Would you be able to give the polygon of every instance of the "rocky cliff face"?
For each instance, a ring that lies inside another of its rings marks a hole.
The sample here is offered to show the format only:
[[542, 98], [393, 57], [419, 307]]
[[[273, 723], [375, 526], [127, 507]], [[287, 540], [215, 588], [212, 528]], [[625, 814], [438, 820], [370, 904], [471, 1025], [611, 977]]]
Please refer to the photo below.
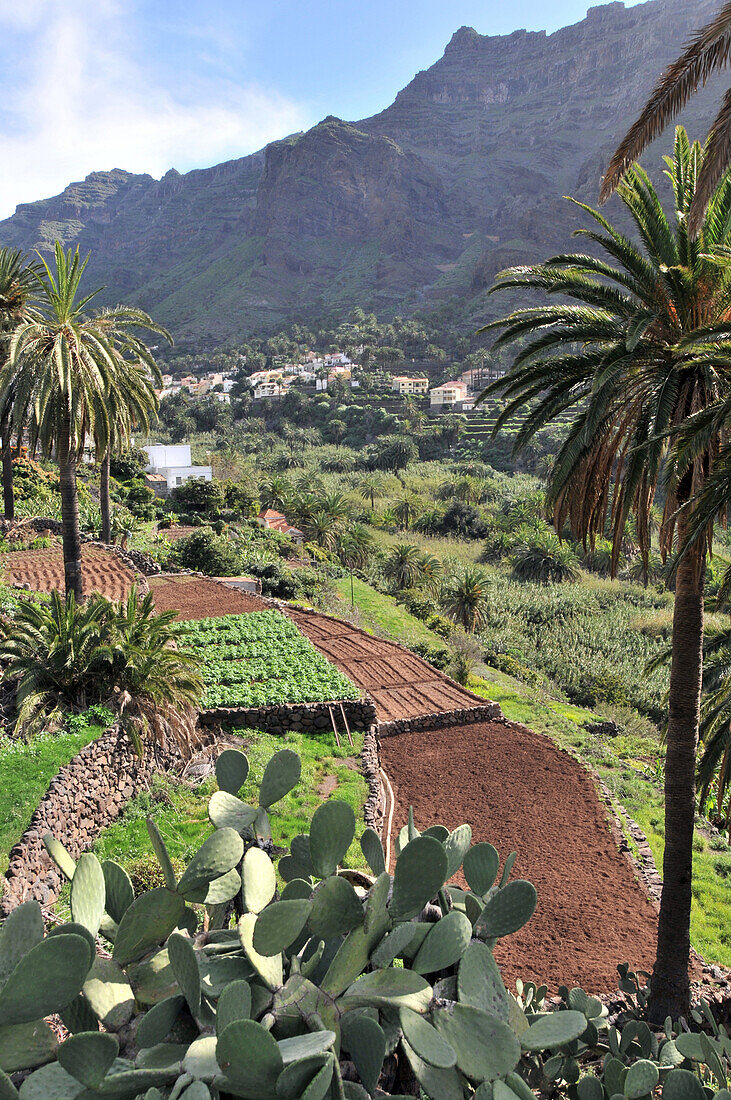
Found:
[[[465, 26], [456, 32], [440, 60], [416, 76], [383, 113], [352, 124], [330, 117], [306, 133], [273, 143], [261, 153], [184, 175], [171, 170], [161, 181], [120, 171], [93, 174], [55, 198], [20, 206], [13, 217], [0, 224], [0, 243], [47, 251], [55, 238], [93, 252], [88, 277], [107, 286], [106, 301], [124, 298], [147, 307], [182, 340], [212, 341], [280, 325], [298, 317], [316, 318], [358, 304], [382, 313], [429, 307], [456, 296], [475, 317], [485, 309], [481, 293], [501, 266], [565, 247], [578, 216], [562, 197], [570, 193], [593, 203], [608, 155], [637, 112], [659, 72], [676, 55], [691, 33], [718, 10], [721, 0], [652, 0], [627, 9], [619, 2], [591, 9], [584, 21], [550, 35], [518, 31], [508, 36], [484, 36]], [[715, 79], [693, 102], [683, 119], [694, 137], [704, 134], [726, 82]], [[647, 156], [646, 165], [657, 175], [670, 133]]]

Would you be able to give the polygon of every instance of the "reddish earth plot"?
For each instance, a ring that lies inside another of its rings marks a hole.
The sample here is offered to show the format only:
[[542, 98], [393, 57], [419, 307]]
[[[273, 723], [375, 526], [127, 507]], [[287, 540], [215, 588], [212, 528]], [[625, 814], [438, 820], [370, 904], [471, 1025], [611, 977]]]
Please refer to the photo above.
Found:
[[[59, 546], [45, 549], [13, 552], [5, 555], [2, 561], [3, 570], [2, 581], [7, 584], [26, 584], [36, 592], [64, 591], [64, 571], [62, 551]], [[94, 546], [82, 546], [82, 568], [83, 590], [86, 595], [97, 592], [112, 600], [118, 600], [126, 597], [135, 581], [135, 576], [132, 570], [113, 553]]]
[[367, 691], [375, 702], [379, 721], [383, 722], [473, 707], [486, 701], [461, 687], [416, 655], [393, 643], [377, 638], [341, 620], [318, 613], [287, 607], [286, 612], [316, 647], [357, 685]]
[[148, 582], [158, 611], [176, 610], [180, 620], [192, 620], [231, 614], [239, 614], [270, 609], [271, 605], [258, 597], [233, 589], [218, 581], [203, 577], [183, 574], [179, 576], [148, 577]]
[[545, 981], [555, 993], [559, 984], [580, 985], [589, 992], [614, 992], [617, 987], [616, 963], [629, 962], [632, 968], [652, 969], [657, 922], [655, 909], [637, 881], [629, 860], [619, 852], [589, 774], [571, 757], [557, 748], [550, 740], [512, 723], [488, 722], [442, 730], [383, 738], [380, 756], [395, 793], [394, 832], [405, 823], [409, 805], [413, 805], [417, 829], [440, 823], [451, 829], [466, 821], [473, 827], [473, 842], [487, 840], [497, 847], [503, 860], [512, 849], [519, 854], [511, 877], [526, 878], [535, 883], [539, 898], [537, 911], [523, 930], [500, 941], [495, 953], [509, 986], [517, 979]]
[[[485, 700], [462, 688], [417, 656], [390, 642], [374, 637], [344, 621], [320, 613], [284, 606], [282, 610], [289, 616], [322, 654], [372, 697], [376, 705], [379, 720], [383, 722], [481, 705]], [[219, 581], [190, 575], [147, 578], [158, 610], [178, 610], [180, 619], [192, 619], [262, 610], [276, 605], [270, 601], [229, 588]]]
[[185, 538], [199, 530], [201, 528], [179, 525], [171, 528], [162, 528], [158, 529], [158, 535], [170, 542], [176, 541], [180, 539]]

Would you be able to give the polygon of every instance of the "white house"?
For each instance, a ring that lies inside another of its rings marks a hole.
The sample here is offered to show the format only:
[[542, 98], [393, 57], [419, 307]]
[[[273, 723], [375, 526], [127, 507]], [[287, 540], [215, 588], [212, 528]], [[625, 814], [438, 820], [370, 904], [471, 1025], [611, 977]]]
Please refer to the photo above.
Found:
[[147, 473], [164, 477], [167, 484], [167, 493], [192, 478], [201, 478], [206, 481], [211, 481], [213, 477], [212, 468], [208, 466], [196, 466], [191, 464], [191, 448], [187, 443], [178, 445], [156, 445], [143, 448], [147, 454], [149, 462], [146, 468]]
[[467, 398], [467, 387], [465, 383], [461, 381], [450, 381], [432, 389], [430, 392], [430, 406], [440, 408], [451, 408], [458, 404], [462, 403]]

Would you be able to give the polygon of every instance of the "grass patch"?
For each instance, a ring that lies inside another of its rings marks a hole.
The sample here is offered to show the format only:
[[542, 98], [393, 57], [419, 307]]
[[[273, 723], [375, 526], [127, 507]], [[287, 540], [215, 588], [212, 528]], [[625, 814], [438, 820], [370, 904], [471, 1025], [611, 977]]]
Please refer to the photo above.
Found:
[[0, 873], [7, 869], [9, 852], [29, 825], [31, 816], [45, 793], [52, 778], [85, 746], [99, 737], [104, 732], [102, 726], [88, 725], [77, 731], [42, 734], [29, 741], [0, 741]]
[[[257, 802], [259, 785], [267, 762], [280, 748], [292, 748], [302, 759], [302, 776], [299, 785], [273, 808], [270, 814], [274, 843], [286, 848], [297, 833], [307, 832], [313, 812], [328, 796], [346, 801], [354, 810], [356, 817], [356, 835], [359, 839], [364, 828], [363, 809], [368, 793], [366, 780], [359, 771], [363, 734], [353, 730], [354, 747], [345, 742], [338, 749], [332, 731], [314, 735], [291, 732], [285, 735], [274, 735], [255, 730], [235, 730], [250, 761], [250, 773], [240, 795], [246, 801]], [[217, 787], [213, 777], [194, 787], [170, 777], [155, 776], [151, 790], [140, 794], [129, 802], [120, 817], [99, 836], [93, 849], [100, 859], [113, 859], [125, 866], [153, 853], [145, 821], [147, 814], [155, 820], [172, 858], [187, 862], [212, 830], [207, 815], [207, 800]], [[357, 839], [347, 854], [344, 866], [365, 867]]]
[[[361, 580], [354, 578], [353, 583], [354, 600], [365, 629], [406, 645], [422, 642], [440, 646], [444, 646], [444, 640], [390, 597], [381, 593]], [[350, 606], [351, 596], [350, 577], [338, 579], [335, 586], [340, 597]]]

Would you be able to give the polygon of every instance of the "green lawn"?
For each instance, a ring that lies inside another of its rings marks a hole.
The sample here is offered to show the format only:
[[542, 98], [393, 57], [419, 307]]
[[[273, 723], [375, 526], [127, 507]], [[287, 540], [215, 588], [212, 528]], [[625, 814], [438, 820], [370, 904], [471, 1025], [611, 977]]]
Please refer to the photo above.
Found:
[[89, 725], [78, 732], [62, 732], [41, 735], [29, 741], [0, 741], [0, 873], [7, 869], [9, 852], [28, 826], [33, 813], [56, 773], [86, 745], [100, 736], [103, 731], [102, 727]]
[[[353, 748], [344, 738], [339, 749], [331, 732], [314, 735], [295, 733], [278, 736], [255, 730], [239, 730], [242, 748], [249, 758], [251, 770], [241, 793], [243, 800], [257, 802], [259, 785], [266, 763], [275, 752], [286, 747], [295, 750], [302, 759], [302, 777], [297, 787], [272, 809], [270, 815], [274, 843], [285, 847], [297, 833], [308, 832], [310, 819], [318, 805], [329, 796], [347, 801], [356, 813], [358, 838], [364, 829], [363, 808], [368, 794], [367, 783], [358, 770], [364, 734], [353, 731]], [[93, 848], [100, 859], [110, 858], [127, 866], [152, 852], [145, 821], [147, 814], [155, 819], [172, 858], [186, 862], [212, 830], [207, 817], [208, 796], [217, 789], [214, 777], [195, 787], [163, 775], [156, 777], [151, 790], [139, 795], [128, 803], [119, 818], [100, 835]], [[364, 866], [359, 844], [354, 843], [345, 860], [347, 866]]]
[[[353, 585], [355, 605], [358, 610], [365, 629], [406, 645], [416, 643], [428, 643], [443, 647], [444, 640], [390, 597], [382, 594], [361, 580], [354, 578]], [[336, 581], [336, 590], [350, 608], [351, 596], [351, 584], [349, 576]]]

